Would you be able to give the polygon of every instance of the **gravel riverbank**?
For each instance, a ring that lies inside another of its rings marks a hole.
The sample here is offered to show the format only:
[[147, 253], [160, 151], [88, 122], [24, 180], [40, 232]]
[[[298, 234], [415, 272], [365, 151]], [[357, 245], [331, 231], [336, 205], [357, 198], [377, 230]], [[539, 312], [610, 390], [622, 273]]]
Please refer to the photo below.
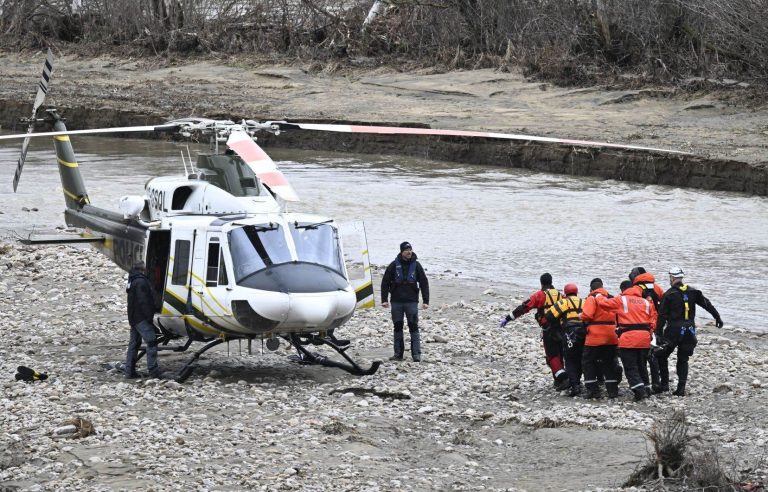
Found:
[[[497, 292], [490, 286], [473, 284], [447, 272], [432, 272], [432, 308], [421, 312], [425, 363], [385, 363], [374, 377], [355, 377], [335, 369], [300, 366], [287, 361], [288, 349], [250, 355], [236, 342], [205, 354], [189, 381], [127, 380], [102, 365], [122, 359], [127, 342], [124, 285], [126, 274], [89, 249], [62, 246], [28, 247], [6, 244], [0, 246], [3, 342], [0, 352], [0, 490], [402, 490], [593, 489], [619, 487], [648, 456], [643, 435], [658, 419], [684, 408], [693, 431], [703, 444], [714, 446], [729, 469], [766, 482], [768, 429], [765, 405], [768, 395], [768, 337], [742, 331], [716, 330], [711, 323], [701, 327], [700, 344], [692, 361], [689, 397], [657, 396], [643, 402], [573, 399], [553, 393], [533, 320], [526, 316], [500, 331], [496, 322], [528, 292]], [[359, 311], [337, 334], [354, 340], [350, 353], [362, 363], [390, 356], [391, 327], [386, 309]], [[77, 416], [92, 421], [97, 433], [81, 439], [53, 432]], [[30, 384], [12, 380], [17, 365], [25, 365], [49, 374], [49, 380]], [[190, 354], [162, 354], [161, 365], [169, 371], [181, 366]]]

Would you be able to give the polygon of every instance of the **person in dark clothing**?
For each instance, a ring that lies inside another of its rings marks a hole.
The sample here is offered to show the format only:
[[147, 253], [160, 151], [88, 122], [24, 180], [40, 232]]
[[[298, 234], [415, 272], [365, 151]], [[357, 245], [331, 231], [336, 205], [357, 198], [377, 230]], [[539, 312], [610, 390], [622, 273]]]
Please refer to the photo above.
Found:
[[656, 351], [658, 356], [661, 382], [660, 391], [669, 391], [669, 380], [668, 359], [672, 352], [677, 348], [677, 360], [676, 365], [678, 380], [677, 389], [672, 393], [677, 396], [685, 396], [688, 371], [688, 360], [693, 354], [697, 342], [695, 322], [695, 315], [696, 305], [701, 306], [713, 316], [717, 328], [723, 328], [723, 322], [717, 310], [705, 296], [698, 290], [683, 283], [684, 272], [678, 267], [670, 269], [669, 276], [671, 288], [666, 291], [661, 301], [658, 314], [657, 329], [660, 333], [663, 328], [663, 342]]
[[126, 378], [133, 378], [138, 377], [135, 366], [142, 339], [145, 341], [147, 366], [150, 377], [155, 378], [161, 377], [157, 359], [157, 345], [155, 329], [153, 322], [155, 310], [155, 304], [150, 281], [146, 274], [146, 268], [144, 262], [137, 262], [129, 273], [128, 283], [126, 288], [128, 319], [130, 327], [130, 335], [124, 370]]
[[404, 348], [404, 327], [403, 316], [406, 318], [410, 335], [411, 353], [414, 362], [421, 362], [420, 334], [418, 324], [418, 309], [419, 291], [421, 291], [424, 309], [429, 308], [429, 285], [425, 272], [409, 242], [402, 242], [400, 246], [400, 252], [392, 263], [388, 266], [382, 279], [381, 287], [382, 307], [389, 308], [391, 296], [391, 311], [394, 328], [394, 355], [389, 359], [398, 361], [403, 360]]

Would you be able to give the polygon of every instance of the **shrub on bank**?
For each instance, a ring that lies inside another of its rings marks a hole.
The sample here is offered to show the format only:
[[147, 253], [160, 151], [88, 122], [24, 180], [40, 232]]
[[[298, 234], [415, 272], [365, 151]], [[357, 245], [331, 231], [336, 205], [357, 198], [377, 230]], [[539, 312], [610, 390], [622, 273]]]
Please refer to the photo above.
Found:
[[[173, 53], [251, 53], [327, 61], [376, 64], [409, 61], [451, 69], [524, 67], [525, 73], [564, 84], [584, 84], [617, 72], [632, 72], [647, 81], [674, 81], [692, 77], [749, 79], [752, 83], [764, 83], [768, 71], [768, 12], [761, 3], [749, 0], [387, 0], [125, 0], [0, 0], [0, 43], [6, 47], [39, 47], [68, 41], [92, 49], [167, 56]], [[368, 15], [374, 3], [380, 3], [375, 18]]]

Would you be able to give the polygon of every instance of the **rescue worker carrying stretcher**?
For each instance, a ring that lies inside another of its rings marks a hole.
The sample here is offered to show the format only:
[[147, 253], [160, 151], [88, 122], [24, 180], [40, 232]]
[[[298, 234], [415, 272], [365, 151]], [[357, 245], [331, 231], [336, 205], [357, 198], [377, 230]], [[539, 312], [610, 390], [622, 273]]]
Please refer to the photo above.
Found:
[[573, 283], [567, 283], [563, 289], [564, 297], [545, 312], [545, 316], [551, 327], [550, 330], [554, 330], [556, 326], [560, 327], [559, 332], [562, 338], [565, 368], [570, 385], [569, 396], [574, 397], [582, 393], [581, 377], [582, 373], [582, 366], [581, 361], [586, 333], [582, 322], [579, 316], [582, 310], [582, 299], [578, 297], [578, 286]]
[[[660, 302], [664, 295], [663, 289], [655, 281], [655, 277], [649, 273], [642, 267], [634, 267], [630, 272], [628, 277], [632, 284], [631, 290], [633, 294], [648, 300], [653, 303], [658, 313]], [[648, 357], [648, 364], [650, 372], [651, 388], [654, 394], [661, 392], [659, 363], [653, 349], [656, 345], [652, 339], [652, 348], [649, 352]]]
[[628, 383], [634, 395], [635, 402], [650, 396], [650, 386], [647, 368], [647, 356], [650, 349], [651, 337], [655, 330], [657, 313], [653, 303], [636, 295], [631, 289], [627, 287], [620, 295], [610, 299], [602, 297], [596, 299], [599, 307], [607, 312], [617, 314], [616, 332], [618, 339], [618, 349]]
[[677, 348], [677, 361], [676, 365], [678, 380], [677, 389], [672, 393], [677, 396], [685, 396], [688, 371], [688, 360], [697, 344], [695, 317], [697, 304], [705, 309], [714, 317], [716, 328], [723, 328], [723, 322], [717, 310], [705, 296], [698, 290], [683, 283], [684, 273], [680, 268], [674, 267], [669, 272], [669, 277], [671, 288], [666, 291], [660, 305], [657, 326], [660, 332], [663, 330], [663, 343], [657, 350], [659, 361], [661, 380], [660, 391], [668, 391], [669, 385], [668, 356]]
[[611, 299], [612, 297], [603, 286], [601, 278], [596, 278], [591, 281], [590, 286], [591, 291], [584, 301], [581, 314], [581, 319], [585, 324], [586, 338], [584, 344], [582, 363], [584, 378], [584, 384], [587, 391], [586, 398], [597, 398], [601, 397], [598, 382], [598, 374], [602, 373], [605, 379], [605, 386], [609, 399], [618, 397], [619, 369], [615, 362], [617, 354], [618, 337], [616, 333], [616, 314], [598, 306], [598, 298]]
[[560, 292], [553, 287], [551, 274], [545, 273], [540, 276], [541, 289], [535, 292], [521, 304], [514, 309], [511, 315], [507, 315], [500, 323], [500, 327], [504, 327], [511, 321], [534, 309], [536, 310], [535, 317], [542, 330], [541, 336], [544, 348], [547, 363], [552, 373], [556, 390], [561, 391], [569, 387], [570, 383], [564, 368], [561, 339], [556, 326], [552, 328], [545, 315], [546, 311], [562, 298]]

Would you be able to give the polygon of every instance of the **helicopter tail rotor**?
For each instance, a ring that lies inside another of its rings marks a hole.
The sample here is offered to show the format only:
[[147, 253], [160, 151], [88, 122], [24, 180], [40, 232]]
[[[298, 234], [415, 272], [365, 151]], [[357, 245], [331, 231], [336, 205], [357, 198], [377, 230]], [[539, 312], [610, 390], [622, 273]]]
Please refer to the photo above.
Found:
[[[53, 68], [54, 57], [50, 47], [47, 52], [42, 74], [40, 79], [36, 96], [33, 105], [31, 118], [28, 121], [28, 128], [27, 133], [32, 133], [35, 127], [37, 112], [39, 108], [44, 102], [48, 89], [49, 83]], [[19, 158], [13, 180], [13, 189], [16, 193], [26, 156], [30, 139], [28, 136], [23, 140], [20, 158]]]

